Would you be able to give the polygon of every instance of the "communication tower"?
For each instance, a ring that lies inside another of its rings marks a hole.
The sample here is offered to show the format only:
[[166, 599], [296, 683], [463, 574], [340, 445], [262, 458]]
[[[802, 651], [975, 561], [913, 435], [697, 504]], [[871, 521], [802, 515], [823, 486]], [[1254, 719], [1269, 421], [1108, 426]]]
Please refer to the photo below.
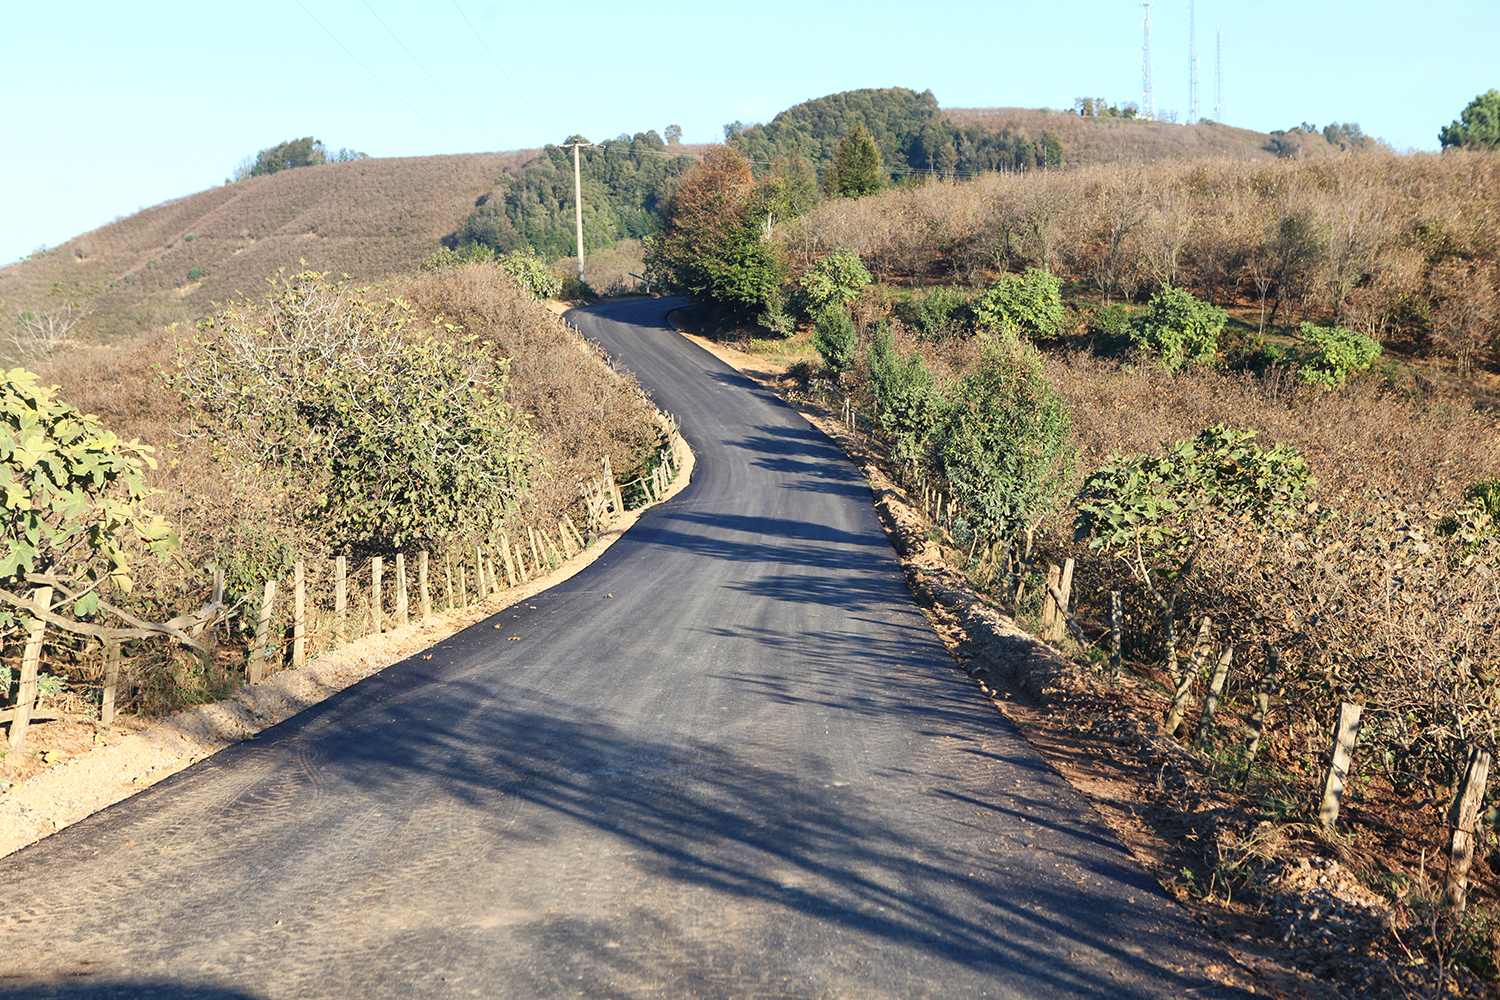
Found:
[[1215, 82], [1215, 121], [1222, 124], [1222, 26], [1216, 26], [1216, 65], [1214, 78]]
[[1142, 0], [1141, 5], [1144, 9], [1143, 28], [1143, 99], [1141, 111], [1145, 118], [1154, 120], [1155, 114], [1151, 70], [1150, 43], [1151, 23], [1150, 9], [1153, 4], [1154, 0]]
[[1196, 52], [1194, 20], [1194, 6], [1192, 0], [1189, 0], [1189, 49], [1188, 53], [1189, 75], [1189, 110], [1186, 124], [1192, 124], [1198, 120], [1199, 116], [1198, 69], [1198, 58]]

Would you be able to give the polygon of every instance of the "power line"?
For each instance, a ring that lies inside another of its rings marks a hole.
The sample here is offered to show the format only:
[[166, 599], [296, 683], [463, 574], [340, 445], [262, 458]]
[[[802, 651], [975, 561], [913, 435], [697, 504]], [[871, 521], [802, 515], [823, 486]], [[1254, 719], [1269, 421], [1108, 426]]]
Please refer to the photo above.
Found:
[[363, 4], [372, 15], [416, 64], [448, 98], [499, 145], [502, 141], [460, 103], [423, 64], [369, 4], [366, 0]]
[[499, 61], [494, 55], [458, 4], [457, 0], [452, 0], [454, 6], [474, 36], [506, 81], [516, 93], [522, 102], [550, 134], [555, 134], [555, 130], [532, 106], [518, 87], [511, 79]]
[[316, 24], [359, 65], [398, 100], [433, 129], [466, 152], [474, 152], [435, 124], [412, 105], [364, 63], [302, 4], [301, 0], [293, 0], [304, 12]]

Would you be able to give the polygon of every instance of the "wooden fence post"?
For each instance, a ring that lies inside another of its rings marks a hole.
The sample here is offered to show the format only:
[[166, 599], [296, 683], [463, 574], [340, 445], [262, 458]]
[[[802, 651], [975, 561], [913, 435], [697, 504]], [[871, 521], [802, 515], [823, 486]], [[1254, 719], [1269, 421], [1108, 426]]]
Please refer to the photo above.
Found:
[[515, 587], [520, 582], [516, 570], [510, 547], [510, 541], [507, 534], [502, 531], [499, 544], [509, 587]]
[[372, 634], [379, 635], [383, 629], [383, 611], [382, 590], [383, 556], [373, 556], [371, 562], [371, 614]]
[[522, 549], [518, 541], [513, 543], [514, 549], [514, 554], [518, 569], [519, 576], [522, 581], [528, 580], [528, 569], [524, 559]]
[[408, 585], [404, 555], [404, 552], [397, 552], [395, 559], [395, 571], [397, 587], [396, 604], [396, 627], [403, 627], [407, 625], [409, 620]]
[[106, 661], [104, 681], [101, 697], [101, 724], [106, 727], [112, 726], [115, 718], [115, 706], [122, 655], [122, 647], [119, 639], [111, 639], [106, 642]]
[[461, 608], [466, 609], [469, 605], [469, 598], [466, 581], [465, 567], [462, 558], [456, 561], [457, 582], [459, 598]]
[[1341, 704], [1338, 720], [1335, 728], [1330, 762], [1318, 815], [1321, 824], [1331, 832], [1335, 827], [1358, 733], [1359, 720], [1362, 713], [1362, 706], [1346, 702]]
[[418, 576], [420, 611], [421, 617], [424, 621], [432, 616], [432, 606], [429, 585], [429, 551], [424, 549], [419, 552], [418, 563]]
[[1121, 591], [1115, 590], [1110, 593], [1110, 665], [1112, 678], [1118, 681], [1123, 674], [1122, 637], [1124, 616]]
[[1208, 734], [1212, 730], [1215, 716], [1220, 705], [1223, 691], [1233, 659], [1233, 648], [1226, 645], [1221, 652], [1210, 683], [1209, 690], [1199, 722], [1194, 742], [1195, 748], [1201, 750], [1205, 744]]
[[1247, 748], [1244, 779], [1248, 780], [1250, 768], [1261, 744], [1269, 717], [1270, 699], [1279, 687], [1280, 661], [1279, 650], [1268, 642], [1263, 642], [1263, 648], [1266, 658], [1267, 664], [1256, 693], [1256, 707], [1251, 717], [1252, 740]]
[[1046, 568], [1043, 602], [1041, 614], [1041, 628], [1043, 641], [1052, 642], [1059, 641], [1063, 635], [1060, 625], [1060, 613], [1054, 592], [1058, 589], [1061, 577], [1061, 567], [1049, 563]]
[[260, 682], [263, 678], [269, 628], [277, 586], [274, 578], [266, 582], [263, 594], [263, 600], [257, 623], [255, 642], [247, 669], [247, 682], [251, 684]]
[[337, 643], [341, 646], [347, 643], [348, 639], [347, 624], [347, 558], [341, 554], [334, 559], [335, 577], [335, 631]]
[[535, 560], [534, 564], [538, 573], [541, 573], [545, 564], [545, 558], [542, 553], [538, 544], [535, 533], [529, 524], [526, 529], [531, 549]]
[[[29, 619], [27, 626], [27, 640], [24, 648], [17, 699], [13, 712], [9, 740], [12, 751], [23, 751], [31, 716], [38, 697], [38, 678], [39, 666], [46, 628], [46, 624], [40, 617]], [[39, 587], [33, 594], [33, 604], [40, 610], [49, 612], [53, 587]]]
[[1200, 624], [1198, 636], [1190, 655], [1188, 667], [1173, 679], [1178, 683], [1172, 702], [1164, 724], [1168, 734], [1174, 734], [1182, 722], [1192, 687], [1201, 669], [1202, 657], [1210, 641], [1212, 628], [1211, 619], [1205, 615]]
[[1474, 827], [1484, 795], [1489, 771], [1492, 761], [1489, 753], [1477, 747], [1471, 747], [1458, 792], [1449, 815], [1449, 823], [1452, 828], [1449, 849], [1450, 864], [1447, 891], [1447, 904], [1454, 909], [1463, 909], [1466, 904], [1468, 877], [1475, 845]]
[[306, 641], [306, 610], [305, 565], [301, 559], [294, 562], [294, 608], [292, 669], [298, 669], [305, 665]]
[[451, 611], [457, 608], [455, 600], [453, 577], [453, 561], [450, 552], [444, 551], [443, 558], [445, 582], [446, 606], [447, 610]]

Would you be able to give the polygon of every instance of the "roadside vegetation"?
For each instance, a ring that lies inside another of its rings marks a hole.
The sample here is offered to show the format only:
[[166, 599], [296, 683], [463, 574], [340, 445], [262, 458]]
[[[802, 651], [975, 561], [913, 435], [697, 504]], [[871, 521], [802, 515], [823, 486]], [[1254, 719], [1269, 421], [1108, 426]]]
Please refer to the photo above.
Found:
[[[12, 425], [12, 449], [0, 460], [9, 524], [0, 556], [0, 590], [22, 601], [40, 584], [54, 586], [61, 613], [82, 623], [161, 622], [211, 603], [214, 567], [223, 573], [227, 610], [203, 649], [176, 648], [158, 638], [124, 643], [120, 706], [149, 716], [225, 695], [237, 683], [256, 625], [254, 607], [265, 581], [283, 577], [297, 560], [325, 568], [333, 557], [487, 549], [498, 531], [526, 539], [530, 529], [553, 533], [564, 516], [588, 523], [579, 484], [598, 477], [604, 459], [627, 480], [656, 458], [662, 430], [642, 390], [540, 303], [526, 278], [530, 257], [502, 260], [435, 260], [431, 269], [365, 288], [316, 270], [274, 275], [265, 294], [226, 302], [209, 320], [106, 347], [83, 347], [56, 353], [35, 373], [12, 369], [2, 412]], [[98, 640], [52, 632], [45, 668], [68, 711], [87, 715], [104, 664]], [[9, 660], [27, 638], [14, 600], [0, 610], [0, 641]]]

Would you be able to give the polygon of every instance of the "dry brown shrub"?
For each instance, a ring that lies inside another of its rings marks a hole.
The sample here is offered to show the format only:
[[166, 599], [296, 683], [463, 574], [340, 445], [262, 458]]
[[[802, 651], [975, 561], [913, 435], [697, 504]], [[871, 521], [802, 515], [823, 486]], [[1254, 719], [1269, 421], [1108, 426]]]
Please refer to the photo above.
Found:
[[1077, 352], [1049, 357], [1046, 372], [1072, 407], [1081, 468], [1085, 474], [1111, 453], [1153, 452], [1161, 443], [1189, 437], [1217, 423], [1256, 431], [1262, 443], [1285, 442], [1304, 453], [1324, 495], [1357, 494], [1369, 489], [1412, 500], [1434, 495], [1454, 499], [1472, 480], [1500, 472], [1500, 428], [1494, 415], [1480, 411], [1459, 397], [1415, 399], [1393, 392], [1372, 379], [1358, 380], [1334, 393], [1300, 383], [1285, 372], [1263, 377], [1193, 367], [1174, 374], [1151, 365], [1131, 366]]
[[1500, 263], [1500, 158], [1459, 152], [1397, 156], [1378, 150], [1372, 153], [1265, 162], [1213, 160], [1097, 164], [1066, 170], [983, 176], [970, 181], [905, 187], [857, 200], [835, 199], [777, 231], [796, 268], [841, 246], [856, 250], [880, 280], [988, 282], [997, 271], [1039, 266], [1103, 297], [1142, 298], [1169, 281], [1222, 304], [1261, 302], [1272, 322], [1339, 322], [1385, 340], [1407, 338], [1441, 352], [1462, 352], [1464, 339], [1431, 333], [1428, 319], [1453, 283], [1433, 269], [1460, 266], [1482, 270]]

